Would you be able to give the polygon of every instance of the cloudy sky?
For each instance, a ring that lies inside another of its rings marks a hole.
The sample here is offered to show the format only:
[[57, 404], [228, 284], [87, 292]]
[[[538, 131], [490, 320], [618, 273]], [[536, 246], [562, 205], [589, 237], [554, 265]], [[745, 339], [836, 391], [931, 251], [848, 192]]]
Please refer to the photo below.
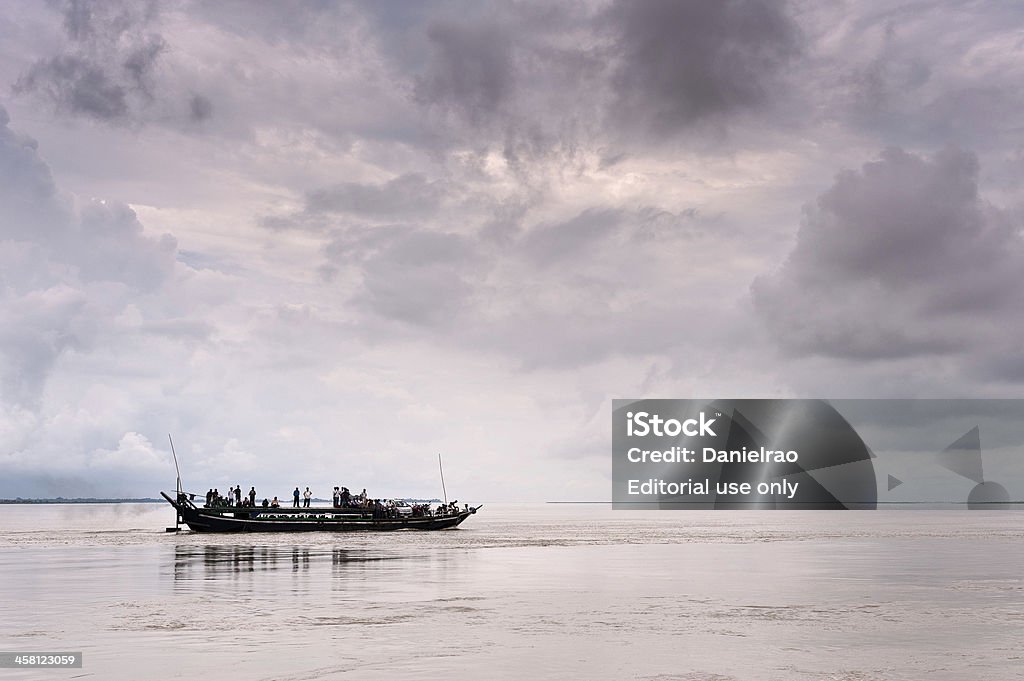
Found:
[[1024, 388], [1021, 218], [1024, 168], [1024, 8], [1010, 3], [936, 2], [364, 2], [95, 2], [5, 2], [0, 18], [0, 496], [151, 496], [174, 485], [167, 433], [174, 434], [187, 489], [254, 484], [263, 496], [307, 485], [324, 495], [336, 483], [382, 495], [439, 495], [436, 454], [443, 452], [449, 493], [466, 501], [610, 498], [611, 399], [635, 397], [1017, 397]]

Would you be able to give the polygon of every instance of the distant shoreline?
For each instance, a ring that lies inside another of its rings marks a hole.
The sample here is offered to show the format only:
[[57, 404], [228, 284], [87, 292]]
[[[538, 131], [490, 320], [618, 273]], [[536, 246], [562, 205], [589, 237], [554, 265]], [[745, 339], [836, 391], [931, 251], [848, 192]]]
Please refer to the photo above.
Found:
[[55, 498], [30, 498], [0, 499], [0, 504], [112, 504], [135, 503], [162, 503], [163, 499], [147, 498], [66, 498], [59, 497]]

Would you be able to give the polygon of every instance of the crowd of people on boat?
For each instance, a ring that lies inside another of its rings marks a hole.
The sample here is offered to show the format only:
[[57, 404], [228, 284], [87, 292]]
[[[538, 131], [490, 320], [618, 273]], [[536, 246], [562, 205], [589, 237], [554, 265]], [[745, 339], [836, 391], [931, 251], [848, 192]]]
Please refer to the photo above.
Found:
[[[243, 496], [241, 490], [241, 486], [231, 486], [226, 495], [220, 495], [218, 488], [210, 488], [206, 494], [205, 508], [250, 508], [259, 506], [256, 501], [257, 494], [255, 488], [251, 487], [248, 493]], [[260, 505], [265, 508], [279, 508], [281, 504], [275, 495], [271, 501], [265, 497]]]
[[[410, 504], [405, 502], [386, 499], [368, 499], [366, 505], [362, 507], [370, 511], [374, 519], [380, 519], [410, 517], [416, 518], [429, 517], [441, 517], [451, 515], [457, 515], [460, 511], [456, 501], [446, 505], [439, 505], [436, 509], [432, 509], [430, 503]], [[402, 509], [408, 509], [405, 513]]]
[[435, 509], [433, 514], [437, 516], [457, 515], [462, 512], [470, 510], [468, 504], [464, 504], [463, 509], [459, 508], [457, 499], [446, 504], [440, 504], [437, 509]]
[[[335, 486], [332, 497], [334, 508], [347, 508], [364, 509], [370, 512], [375, 519], [386, 518], [396, 518], [408, 515], [412, 517], [421, 517], [454, 515], [460, 512], [457, 500], [432, 509], [431, 503], [410, 504], [393, 500], [369, 498], [365, 487], [359, 495], [353, 495], [347, 487]], [[257, 493], [254, 486], [243, 496], [241, 485], [230, 486], [227, 495], [221, 495], [217, 488], [210, 488], [206, 495], [206, 508], [250, 508], [257, 507]], [[293, 491], [293, 508], [303, 508], [309, 508], [313, 494], [308, 486], [301, 493], [298, 486]], [[265, 497], [260, 505], [264, 508], [280, 508], [281, 504], [277, 496], [270, 500]], [[406, 508], [411, 510], [402, 512]]]
[[347, 487], [343, 487], [335, 486], [333, 492], [333, 506], [336, 508], [367, 508], [370, 503], [375, 500], [368, 499], [365, 487], [359, 495], [353, 495]]
[[227, 495], [220, 495], [218, 488], [210, 488], [206, 494], [206, 507], [255, 507], [257, 494], [255, 488], [251, 487], [248, 493], [243, 496], [241, 485], [230, 487]]

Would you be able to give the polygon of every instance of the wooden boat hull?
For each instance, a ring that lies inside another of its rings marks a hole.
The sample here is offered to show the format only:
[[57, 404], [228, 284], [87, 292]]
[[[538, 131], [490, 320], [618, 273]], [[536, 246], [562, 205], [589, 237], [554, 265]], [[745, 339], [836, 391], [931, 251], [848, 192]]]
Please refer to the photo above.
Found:
[[222, 533], [241, 532], [332, 532], [416, 530], [439, 530], [455, 528], [478, 510], [479, 506], [451, 515], [418, 517], [376, 518], [358, 509], [312, 508], [295, 509], [253, 508], [200, 508], [186, 498], [179, 497], [177, 501], [162, 492], [162, 496], [176, 509], [180, 521], [196, 532]]

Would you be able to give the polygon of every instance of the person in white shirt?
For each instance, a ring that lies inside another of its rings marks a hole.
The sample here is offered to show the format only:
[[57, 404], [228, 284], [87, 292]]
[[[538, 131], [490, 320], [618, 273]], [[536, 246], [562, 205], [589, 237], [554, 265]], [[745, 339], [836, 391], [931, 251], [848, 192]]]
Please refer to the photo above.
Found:
[[312, 495], [309, 487], [307, 486], [303, 494], [304, 500], [304, 507], [310, 507], [310, 502]]

